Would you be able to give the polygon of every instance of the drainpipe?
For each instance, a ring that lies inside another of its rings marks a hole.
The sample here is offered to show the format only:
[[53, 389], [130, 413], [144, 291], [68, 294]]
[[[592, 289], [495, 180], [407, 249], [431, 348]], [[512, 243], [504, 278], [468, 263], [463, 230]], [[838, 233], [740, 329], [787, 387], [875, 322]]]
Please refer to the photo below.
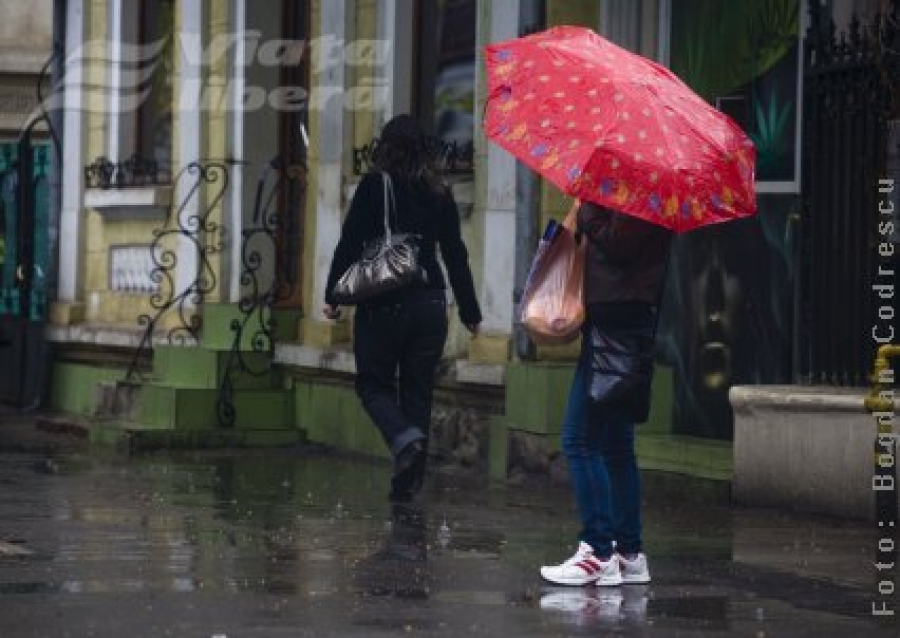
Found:
[[[516, 356], [523, 360], [535, 359], [535, 344], [529, 337], [520, 320], [520, 307], [524, 284], [530, 267], [536, 245], [536, 229], [540, 199], [539, 180], [536, 174], [518, 161], [516, 171], [516, 205], [515, 209], [516, 221], [515, 261], [514, 268], [515, 284], [513, 294], [514, 309], [513, 330], [513, 337]], [[524, 35], [526, 31], [531, 31], [544, 26], [544, 2], [540, 0], [521, 0], [519, 16], [519, 34]]]

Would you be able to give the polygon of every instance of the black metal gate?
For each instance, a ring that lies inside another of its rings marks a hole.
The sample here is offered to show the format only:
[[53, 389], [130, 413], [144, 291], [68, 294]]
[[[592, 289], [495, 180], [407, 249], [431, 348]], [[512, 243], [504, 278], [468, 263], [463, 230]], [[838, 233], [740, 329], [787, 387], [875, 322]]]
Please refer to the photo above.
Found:
[[27, 407], [39, 404], [46, 379], [46, 346], [43, 334], [47, 313], [50, 274], [52, 270], [49, 231], [49, 189], [48, 176], [50, 153], [49, 146], [44, 143], [34, 144], [26, 133], [18, 143], [0, 145], [0, 402]]
[[891, 1], [886, 11], [865, 24], [855, 17], [846, 33], [837, 34], [834, 22], [818, 1], [810, 1], [810, 21], [804, 52], [802, 215], [799, 262], [799, 323], [797, 368], [801, 382], [845, 386], [863, 386], [869, 383], [875, 343], [871, 334], [877, 299], [870, 288], [880, 260], [878, 252], [879, 179], [885, 178], [889, 122], [900, 115], [900, 0]]

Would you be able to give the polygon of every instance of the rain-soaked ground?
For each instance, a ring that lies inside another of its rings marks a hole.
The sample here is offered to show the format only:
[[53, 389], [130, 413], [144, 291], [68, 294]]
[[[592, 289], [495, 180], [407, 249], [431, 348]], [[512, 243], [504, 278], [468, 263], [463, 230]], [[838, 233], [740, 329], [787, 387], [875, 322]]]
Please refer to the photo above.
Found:
[[538, 578], [538, 565], [563, 559], [571, 552], [575, 522], [572, 499], [566, 486], [498, 487], [472, 476], [441, 474], [431, 477], [420, 506], [391, 507], [383, 497], [390, 467], [384, 462], [342, 457], [311, 449], [152, 454], [128, 457], [38, 440], [23, 444], [0, 422], [0, 637], [227, 637], [428, 635], [543, 636], [584, 635], [655, 636], [898, 636], [898, 626], [877, 625], [869, 613], [878, 596], [872, 563], [877, 539], [870, 525], [730, 506], [705, 485], [648, 475], [645, 534], [654, 580], [650, 586], [563, 588], [548, 586]]

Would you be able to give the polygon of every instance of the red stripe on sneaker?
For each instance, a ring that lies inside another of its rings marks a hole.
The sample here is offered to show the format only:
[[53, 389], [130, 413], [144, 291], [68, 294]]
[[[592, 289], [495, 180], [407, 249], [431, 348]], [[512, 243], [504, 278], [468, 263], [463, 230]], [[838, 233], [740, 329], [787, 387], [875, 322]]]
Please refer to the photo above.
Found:
[[585, 559], [575, 565], [581, 568], [590, 575], [594, 574], [595, 572], [599, 571], [600, 567], [596, 562], [590, 559]]

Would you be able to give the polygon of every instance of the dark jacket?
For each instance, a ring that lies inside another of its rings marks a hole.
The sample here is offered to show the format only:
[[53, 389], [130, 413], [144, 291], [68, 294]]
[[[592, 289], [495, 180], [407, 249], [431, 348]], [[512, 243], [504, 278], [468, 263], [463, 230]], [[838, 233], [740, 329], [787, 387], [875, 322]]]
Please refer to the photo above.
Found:
[[583, 355], [587, 371], [586, 387], [592, 418], [598, 422], [616, 422], [622, 419], [632, 423], [640, 423], [648, 419], [654, 363], [654, 350], [657, 310], [663, 288], [672, 233], [651, 223], [586, 202], [578, 210], [578, 230], [588, 238], [585, 274], [585, 301], [588, 313], [584, 328]]
[[672, 233], [657, 225], [586, 202], [578, 210], [578, 230], [589, 239], [585, 268], [585, 304], [638, 301], [657, 305], [663, 287]]
[[[416, 287], [420, 290], [445, 290], [446, 283], [437, 259], [438, 244], [458, 306], [461, 321], [466, 325], [480, 323], [482, 318], [468, 261], [468, 252], [462, 239], [458, 209], [449, 189], [434, 190], [422, 182], [409, 183], [398, 178], [392, 178], [397, 218], [392, 217], [391, 229], [395, 231], [421, 234], [420, 263], [427, 273], [427, 281]], [[358, 185], [342, 228], [341, 237], [336, 247], [327, 281], [325, 300], [328, 304], [337, 305], [331, 296], [335, 283], [351, 264], [360, 257], [364, 245], [384, 234], [383, 211], [383, 180], [380, 173], [371, 172], [364, 175]], [[401, 301], [416, 289], [405, 289], [376, 299], [371, 303], [392, 303]]]

